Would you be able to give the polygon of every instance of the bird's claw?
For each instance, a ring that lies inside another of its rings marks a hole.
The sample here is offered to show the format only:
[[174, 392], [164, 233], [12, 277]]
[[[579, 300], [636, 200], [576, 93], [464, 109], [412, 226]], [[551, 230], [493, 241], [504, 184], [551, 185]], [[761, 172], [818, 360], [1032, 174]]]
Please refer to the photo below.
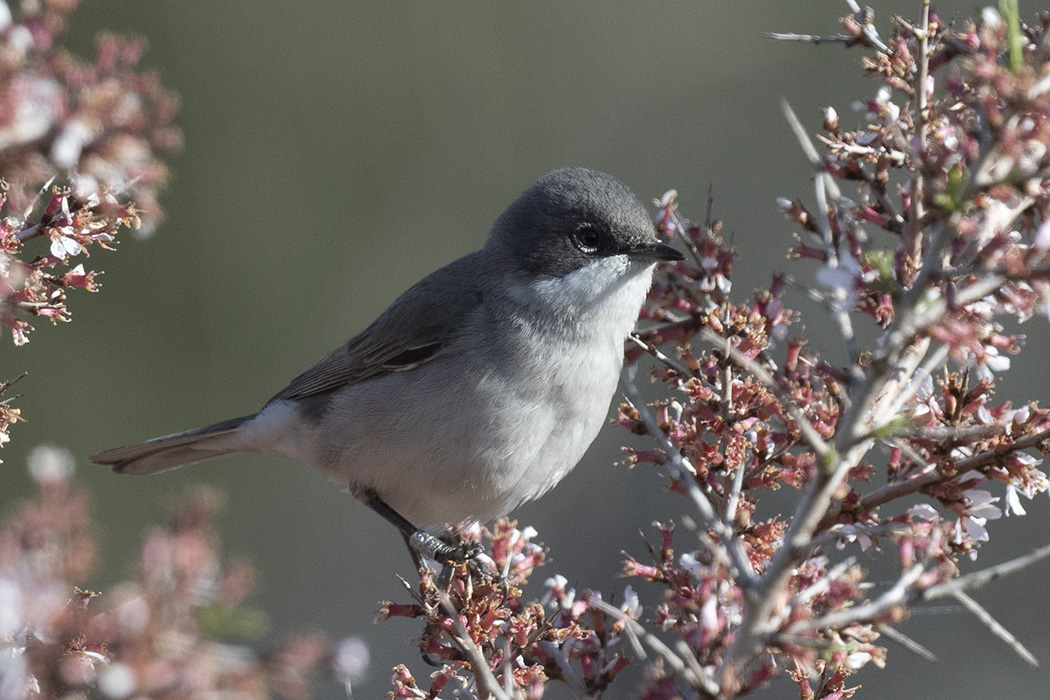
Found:
[[410, 546], [422, 555], [449, 567], [449, 572], [455, 565], [463, 565], [480, 577], [498, 583], [503, 591], [504, 600], [509, 594], [509, 583], [502, 575], [486, 563], [481, 557], [485, 550], [480, 543], [473, 540], [452, 544], [447, 543], [435, 536], [423, 531], [415, 531], [409, 539]]

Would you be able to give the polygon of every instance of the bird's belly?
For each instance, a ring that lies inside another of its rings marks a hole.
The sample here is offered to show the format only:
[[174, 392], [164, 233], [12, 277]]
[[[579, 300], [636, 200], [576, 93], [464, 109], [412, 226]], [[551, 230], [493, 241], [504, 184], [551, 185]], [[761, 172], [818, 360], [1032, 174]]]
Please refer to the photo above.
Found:
[[[314, 463], [358, 492], [373, 491], [416, 526], [435, 527], [470, 520], [487, 522], [548, 491], [575, 466], [602, 427], [619, 376], [620, 356], [611, 352], [607, 358], [559, 373], [548, 372], [534, 380], [522, 381], [521, 375], [478, 366], [466, 376], [450, 376], [457, 363], [445, 368], [436, 361], [424, 371], [394, 374], [344, 390], [335, 399], [321, 427], [324, 444]], [[355, 407], [384, 405], [384, 411], [362, 412]], [[340, 433], [325, 427], [340, 426]]]

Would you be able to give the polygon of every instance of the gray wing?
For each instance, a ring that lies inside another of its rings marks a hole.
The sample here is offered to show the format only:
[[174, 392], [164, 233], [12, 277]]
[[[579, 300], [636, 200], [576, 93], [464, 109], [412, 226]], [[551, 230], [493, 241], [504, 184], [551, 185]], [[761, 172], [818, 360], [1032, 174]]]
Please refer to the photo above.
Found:
[[329, 393], [342, 387], [396, 372], [412, 370], [442, 355], [457, 336], [470, 312], [479, 309], [483, 291], [474, 273], [482, 263], [477, 252], [460, 259], [426, 277], [403, 294], [371, 325], [291, 381], [289, 385], [269, 400], [296, 400]]

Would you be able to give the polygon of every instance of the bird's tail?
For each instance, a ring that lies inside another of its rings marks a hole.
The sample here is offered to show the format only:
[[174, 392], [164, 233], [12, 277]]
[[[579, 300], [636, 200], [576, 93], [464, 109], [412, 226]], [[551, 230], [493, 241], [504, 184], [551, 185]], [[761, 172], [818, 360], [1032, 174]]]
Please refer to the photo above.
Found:
[[201, 428], [155, 438], [144, 442], [103, 451], [89, 458], [92, 462], [103, 465], [110, 465], [116, 473], [140, 475], [151, 474], [243, 451], [243, 446], [237, 436], [239, 427], [256, 416], [250, 415], [225, 421]]

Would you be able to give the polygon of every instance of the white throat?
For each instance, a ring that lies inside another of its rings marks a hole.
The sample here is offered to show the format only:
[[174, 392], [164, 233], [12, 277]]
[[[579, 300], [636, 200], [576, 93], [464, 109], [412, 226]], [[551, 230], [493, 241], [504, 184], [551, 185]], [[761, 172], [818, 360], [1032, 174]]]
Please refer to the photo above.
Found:
[[546, 323], [552, 330], [562, 327], [568, 332], [608, 337], [621, 344], [634, 325], [651, 283], [655, 263], [640, 263], [632, 260], [624, 254], [601, 258], [562, 277], [542, 277], [515, 281], [507, 286], [506, 291], [513, 301], [529, 308], [537, 323]]

